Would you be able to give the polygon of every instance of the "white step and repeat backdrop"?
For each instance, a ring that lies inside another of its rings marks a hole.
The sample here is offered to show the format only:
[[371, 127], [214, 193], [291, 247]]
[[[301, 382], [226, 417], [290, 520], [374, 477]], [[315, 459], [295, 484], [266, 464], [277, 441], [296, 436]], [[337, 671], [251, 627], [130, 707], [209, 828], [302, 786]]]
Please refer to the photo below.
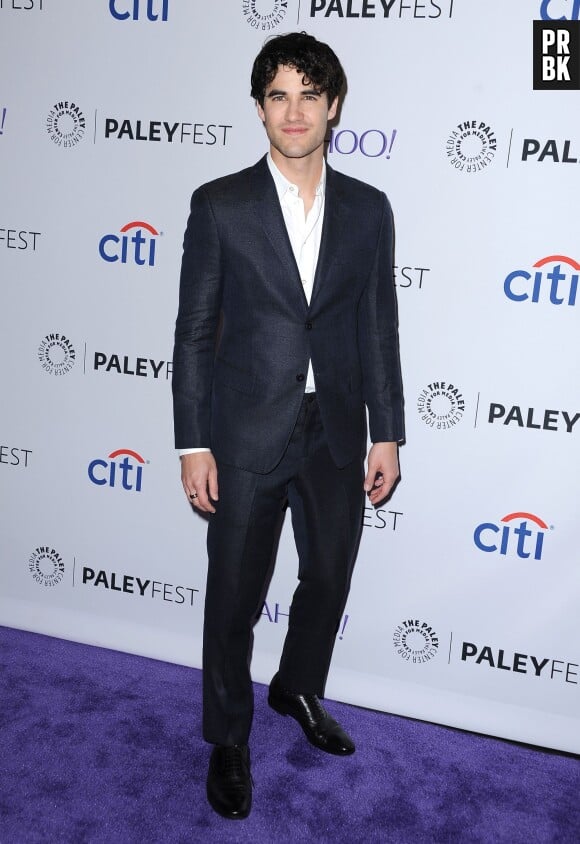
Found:
[[[202, 182], [253, 163], [267, 147], [249, 92], [250, 65], [266, 36], [301, 28], [332, 44], [345, 65], [350, 85], [339, 124], [328, 139], [328, 163], [388, 192], [397, 224], [396, 266], [408, 439], [401, 453], [402, 480], [391, 500], [378, 510], [366, 508], [361, 549], [328, 683], [328, 697], [405, 715], [580, 753], [580, 656], [578, 543], [580, 403], [578, 385], [580, 106], [578, 91], [533, 89], [533, 19], [578, 18], [580, 4], [561, 0], [222, 0], [91, 0], [0, 0], [2, 99], [0, 103], [0, 227], [2, 404], [0, 430], [1, 532], [0, 623], [199, 667], [205, 572], [205, 524], [184, 499], [172, 439], [170, 380], [181, 246], [191, 191]], [[284, 528], [276, 570], [256, 633], [253, 678], [268, 682], [277, 665], [296, 577], [296, 555], [288, 523]]]

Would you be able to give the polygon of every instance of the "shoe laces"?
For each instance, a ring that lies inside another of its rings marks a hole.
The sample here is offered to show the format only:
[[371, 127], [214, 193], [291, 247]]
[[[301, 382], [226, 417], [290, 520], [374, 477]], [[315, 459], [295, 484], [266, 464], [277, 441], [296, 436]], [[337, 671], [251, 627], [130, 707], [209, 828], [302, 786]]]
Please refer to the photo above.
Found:
[[235, 745], [225, 747], [223, 751], [223, 766], [225, 775], [232, 780], [237, 779], [242, 785], [244, 778], [249, 777], [253, 785], [253, 780], [250, 772], [248, 759], [240, 746]]

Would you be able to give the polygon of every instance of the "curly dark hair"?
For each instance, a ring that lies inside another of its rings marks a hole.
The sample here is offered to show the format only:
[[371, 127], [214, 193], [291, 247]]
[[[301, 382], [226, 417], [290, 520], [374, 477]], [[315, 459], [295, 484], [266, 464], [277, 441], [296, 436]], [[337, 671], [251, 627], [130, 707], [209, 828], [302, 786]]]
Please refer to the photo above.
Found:
[[254, 62], [251, 75], [251, 96], [263, 106], [267, 86], [272, 82], [280, 66], [295, 68], [298, 72], [303, 74], [305, 84], [311, 84], [327, 95], [329, 105], [340, 95], [345, 85], [345, 74], [338, 58], [329, 46], [303, 31], [273, 37], [266, 42]]

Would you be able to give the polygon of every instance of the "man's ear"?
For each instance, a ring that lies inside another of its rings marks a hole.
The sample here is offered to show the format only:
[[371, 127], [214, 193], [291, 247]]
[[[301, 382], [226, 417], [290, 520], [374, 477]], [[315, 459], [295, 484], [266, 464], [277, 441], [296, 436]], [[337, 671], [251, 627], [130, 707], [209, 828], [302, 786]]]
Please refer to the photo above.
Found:
[[336, 115], [338, 107], [339, 99], [337, 95], [332, 103], [329, 108], [328, 115], [328, 120], [332, 120]]
[[265, 114], [263, 109], [261, 105], [257, 99], [256, 102], [256, 107], [259, 118], [264, 124], [265, 121]]

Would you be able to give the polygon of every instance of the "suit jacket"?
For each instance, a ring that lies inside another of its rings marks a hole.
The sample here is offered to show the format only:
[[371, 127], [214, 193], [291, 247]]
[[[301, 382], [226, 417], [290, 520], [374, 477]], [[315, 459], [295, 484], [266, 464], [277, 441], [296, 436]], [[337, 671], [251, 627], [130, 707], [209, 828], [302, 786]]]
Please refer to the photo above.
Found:
[[312, 360], [320, 411], [331, 455], [339, 468], [359, 456], [366, 446], [366, 402], [372, 441], [400, 441], [403, 437], [403, 413], [393, 272], [393, 232], [391, 211], [386, 196], [377, 189], [327, 167], [325, 205], [321, 243], [310, 305], [306, 300], [273, 180], [264, 157], [254, 166], [204, 185], [194, 192], [184, 242], [173, 364], [174, 423], [177, 448], [209, 447], [219, 461], [259, 473], [268, 473], [278, 464], [289, 441], [303, 397], [308, 361]]

